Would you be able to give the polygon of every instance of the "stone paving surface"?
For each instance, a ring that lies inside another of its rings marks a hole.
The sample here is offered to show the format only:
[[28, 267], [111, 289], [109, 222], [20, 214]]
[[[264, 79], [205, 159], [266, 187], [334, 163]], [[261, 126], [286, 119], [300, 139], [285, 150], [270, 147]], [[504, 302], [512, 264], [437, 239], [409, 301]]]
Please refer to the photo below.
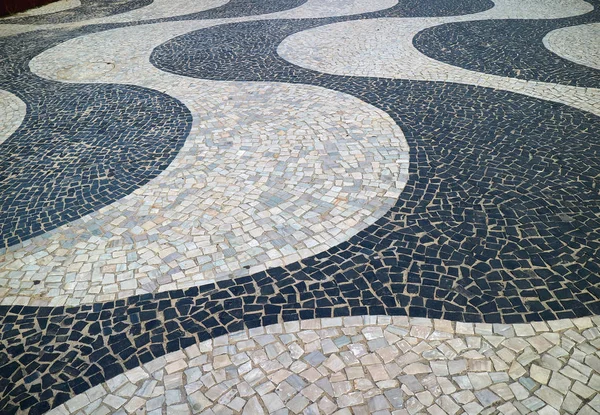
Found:
[[238, 414], [249, 415], [272, 414], [356, 414], [401, 415], [422, 413], [435, 414], [596, 414], [600, 409], [600, 317], [512, 325], [457, 323], [441, 320], [401, 317], [369, 316], [308, 320], [265, 326], [221, 336], [166, 355], [122, 374], [77, 396], [51, 411], [52, 415], [81, 414]]
[[[271, 267], [290, 264], [339, 244], [374, 222], [393, 206], [407, 180], [408, 166], [408, 148], [401, 131], [388, 115], [347, 95], [307, 86], [249, 85], [184, 85], [168, 90], [201, 115], [177, 158], [160, 177], [132, 194], [65, 228], [27, 241], [23, 249], [10, 249], [0, 260], [0, 276], [4, 294], [0, 304], [69, 305], [114, 300], [140, 294], [186, 288], [220, 278], [252, 274]], [[310, 117], [314, 124], [306, 124], [306, 117]], [[285, 131], [269, 135], [278, 128]]]
[[64, 0], [0, 21], [0, 413], [299, 414], [541, 414], [600, 414], [600, 143], [599, 0], [122, 0]]
[[555, 30], [549, 33], [544, 37], [543, 41], [546, 48], [561, 57], [570, 61], [597, 69], [600, 69], [600, 46], [594, 41], [600, 37], [600, 23], [590, 23], [582, 25], [567, 27]]
[[22, 122], [26, 114], [26, 104], [16, 96], [6, 91], [0, 90], [0, 119], [2, 119], [2, 123], [0, 125], [0, 144], [4, 141], [18, 129]]

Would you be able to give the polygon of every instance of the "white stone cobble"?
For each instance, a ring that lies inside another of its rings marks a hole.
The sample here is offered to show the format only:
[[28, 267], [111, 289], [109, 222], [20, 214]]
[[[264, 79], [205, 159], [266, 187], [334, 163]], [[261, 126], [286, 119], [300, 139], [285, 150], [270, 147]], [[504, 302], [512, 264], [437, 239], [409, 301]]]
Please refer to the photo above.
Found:
[[[593, 368], [584, 368], [573, 356], [586, 360], [598, 357], [600, 351], [586, 339], [566, 355], [556, 358], [556, 366], [550, 369], [544, 367], [544, 358], [551, 355], [547, 349], [527, 359], [518, 376], [511, 376], [505, 365], [498, 368], [494, 362], [504, 362], [501, 352], [512, 346], [515, 360], [534, 349], [514, 346], [522, 341], [529, 344], [541, 332], [563, 339], [569, 329], [571, 337], [600, 325], [600, 317], [586, 318], [554, 322], [540, 332], [538, 324], [505, 325], [499, 332], [499, 340], [492, 345], [486, 338], [490, 332], [484, 325], [402, 317], [367, 316], [332, 319], [318, 319], [280, 324], [233, 333], [203, 343], [203, 353], [197, 345], [172, 353], [129, 371], [70, 400], [53, 410], [51, 414], [76, 414], [120, 412], [133, 415], [138, 409], [147, 413], [168, 414], [175, 408], [178, 413], [229, 414], [385, 414], [400, 415], [425, 413], [430, 414], [491, 413], [511, 414], [535, 412], [539, 414], [565, 414], [596, 413], [600, 404], [600, 374]], [[384, 364], [380, 349], [372, 351], [368, 348], [369, 339], [383, 338], [390, 333], [396, 334], [385, 350], [396, 350], [391, 360]], [[434, 326], [444, 327], [450, 338], [432, 340], [412, 336]], [[484, 371], [474, 371], [464, 356], [474, 351], [482, 352], [478, 360], [489, 365]], [[442, 349], [446, 346], [460, 349], [451, 356], [426, 357], [428, 351]], [[346, 336], [351, 339], [336, 350], [325, 351], [323, 346]], [[573, 381], [564, 375], [565, 371], [579, 374], [586, 382]], [[282, 352], [269, 357], [260, 341]], [[404, 359], [403, 343], [412, 344], [411, 359]], [[292, 345], [300, 350], [292, 359], [290, 351]], [[452, 373], [440, 371], [439, 367], [452, 367]]]

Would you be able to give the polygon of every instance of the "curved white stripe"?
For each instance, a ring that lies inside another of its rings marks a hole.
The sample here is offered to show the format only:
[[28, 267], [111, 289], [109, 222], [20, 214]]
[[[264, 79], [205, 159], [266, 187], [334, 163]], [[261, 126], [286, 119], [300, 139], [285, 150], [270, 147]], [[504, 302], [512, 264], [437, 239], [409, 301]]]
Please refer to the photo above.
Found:
[[484, 19], [555, 19], [576, 16], [584, 14], [594, 10], [594, 6], [583, 0], [492, 0], [496, 6], [492, 9], [473, 15], [477, 20]]
[[309, 0], [301, 6], [290, 10], [274, 13], [270, 15], [265, 15], [271, 18], [282, 19], [305, 18], [322, 18], [338, 16], [343, 16], [359, 14], [377, 11], [391, 8], [397, 4], [399, 0], [373, 0], [369, 1], [363, 0]]
[[[278, 55], [296, 65], [317, 71], [331, 74], [353, 76], [366, 76], [431, 81], [452, 82], [475, 85], [515, 92], [534, 97], [566, 104], [600, 115], [600, 89], [577, 87], [518, 79], [486, 74], [465, 69], [435, 60], [424, 55], [413, 46], [412, 40], [417, 33], [427, 28], [454, 21], [464, 21], [477, 15], [458, 17], [442, 18], [402, 19], [395, 18], [364, 20], [338, 23], [322, 26], [294, 34], [285, 39], [278, 47]], [[502, 18], [504, 14], [496, 14], [495, 18]]]
[[296, 414], [408, 413], [455, 414], [462, 409], [468, 413], [525, 413], [535, 407], [540, 414], [593, 413], [599, 402], [600, 364], [598, 357], [599, 317], [523, 324], [476, 324], [414, 318], [377, 316], [340, 318], [290, 322], [236, 332], [171, 353], [128, 371], [73, 398], [51, 411], [49, 415], [132, 413], [188, 413], [261, 415], [278, 412]]
[[[270, 19], [295, 18], [320, 18], [358, 14], [386, 9], [397, 4], [397, 0], [310, 0], [295, 9], [261, 15], [243, 17], [211, 20], [211, 25]], [[173, 0], [181, 3], [179, 9], [172, 6], [173, 1], [167, 0], [159, 0], [158, 6], [148, 5], [157, 13], [151, 13], [145, 8], [120, 15], [72, 23], [33, 25], [8, 24], [0, 25], [0, 37], [4, 37], [37, 30], [63, 28], [75, 28], [94, 23], [95, 24], [140, 20], [147, 20], [157, 17], [166, 17], [169, 12], [172, 16], [188, 14], [204, 10], [205, 6], [201, 3], [191, 3], [185, 0]], [[229, 1], [221, 0], [211, 0], [215, 5], [219, 1]], [[190, 22], [180, 22], [183, 26]], [[129, 17], [132, 13], [138, 17]], [[156, 14], [162, 12], [162, 16]]]
[[[81, 22], [58, 24], [26, 25], [13, 25], [25, 28], [48, 28], [78, 26], [90, 24], [97, 24], [120, 23], [172, 17], [187, 14], [196, 13], [212, 9], [226, 4], [231, 0], [204, 0], [200, 1], [178, 0], [153, 0], [153, 2], [146, 6], [126, 12], [110, 16], [85, 20]], [[7, 20], [17, 18], [47, 14], [72, 9], [81, 6], [80, 0], [62, 0], [50, 4], [8, 17], [2, 18]], [[0, 24], [0, 32], [4, 26]]]
[[563, 58], [573, 62], [600, 70], [600, 23], [589, 24], [563, 28], [555, 30], [547, 34], [543, 40], [545, 46], [549, 50]]
[[93, 24], [128, 23], [126, 22], [141, 21], [162, 18], [167, 18], [182, 15], [201, 12], [222, 6], [228, 3], [231, 0], [204, 0], [200, 1], [178, 0], [155, 0], [147, 6], [127, 12], [106, 17], [96, 18], [75, 22], [51, 24], [6, 24], [0, 25], [0, 37], [10, 36], [32, 31], [62, 28], [75, 28]]
[[144, 7], [127, 12], [101, 18], [96, 18], [84, 21], [85, 24], [96, 24], [119, 23], [148, 20], [152, 19], [165, 18], [205, 11], [227, 4], [230, 0], [204, 0], [200, 1], [180, 0], [153, 0], [152, 3]]
[[244, 275], [275, 266], [288, 264], [335, 246], [381, 217], [395, 202], [408, 178], [408, 147], [401, 131], [388, 114], [348, 95], [313, 86], [258, 83], [239, 83], [204, 81], [165, 73], [151, 66], [147, 59], [153, 48], [176, 33], [198, 26], [200, 22], [178, 22], [107, 31], [71, 40], [40, 55], [29, 63], [33, 72], [49, 79], [67, 81], [130, 83], [162, 91], [181, 100], [194, 113], [193, 128], [184, 147], [166, 171], [129, 196], [75, 222], [13, 248], [0, 259], [0, 281], [5, 288], [3, 303], [17, 302], [61, 304], [112, 300], [136, 294], [183, 288], [219, 278]]
[[8, 91], [0, 90], [0, 144], [10, 137], [17, 129], [21, 124], [26, 114], [26, 104], [16, 96]]

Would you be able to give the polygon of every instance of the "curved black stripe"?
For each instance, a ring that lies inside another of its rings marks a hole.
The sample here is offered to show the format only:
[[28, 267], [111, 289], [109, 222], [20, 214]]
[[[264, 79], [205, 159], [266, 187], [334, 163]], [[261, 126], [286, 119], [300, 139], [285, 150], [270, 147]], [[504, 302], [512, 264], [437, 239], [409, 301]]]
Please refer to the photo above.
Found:
[[169, 165], [183, 144], [191, 127], [191, 115], [186, 107], [177, 100], [159, 92], [133, 86], [93, 84], [67, 84], [45, 80], [31, 74], [27, 66], [30, 59], [42, 50], [74, 35], [67, 32], [46, 32], [43, 42], [35, 32], [0, 40], [0, 55], [8, 57], [0, 62], [0, 88], [12, 92], [27, 104], [27, 113], [21, 125], [0, 147], [0, 249], [14, 245], [86, 215], [125, 196], [154, 178]]
[[494, 20], [463, 22], [445, 24], [426, 29], [416, 35], [413, 40], [414, 46], [425, 55], [442, 62], [474, 71], [520, 79], [555, 83], [583, 87], [600, 88], [600, 71], [565, 59], [546, 49], [542, 40], [549, 32], [561, 28], [600, 21], [600, 3], [596, 1], [594, 11], [581, 16], [563, 19], [541, 20]]
[[[184, 20], [214, 19], [244, 17], [242, 16], [251, 16], [272, 13], [283, 11], [298, 7], [305, 3], [308, 0], [280, 0], [276, 1], [254, 0], [230, 0], [229, 2], [219, 7], [212, 9], [180, 16], [176, 16], [168, 19], [173, 21]], [[165, 19], [155, 19], [148, 22], [160, 22], [165, 21]]]
[[[350, 19], [363, 18], [394, 17], [409, 17], [448, 16], [475, 13], [487, 10], [495, 6], [491, 0], [456, 0], [449, 2], [445, 0], [429, 0], [425, 2], [418, 0], [399, 0], [397, 4], [388, 9], [351, 16]], [[302, 6], [308, 0], [280, 0], [276, 1], [254, 0], [231, 0], [225, 5], [205, 11], [167, 18], [160, 18], [146, 21], [142, 23], [152, 23], [170, 21], [206, 19], [232, 18], [265, 14], [283, 11]]]
[[399, 0], [397, 4], [391, 8], [375, 12], [365, 13], [360, 17], [365, 18], [398, 17], [438, 17], [471, 14], [481, 12], [492, 8], [495, 4], [490, 0], [455, 0], [451, 1], [443, 0], [429, 0], [425, 1], [419, 0]]
[[[388, 112], [403, 130], [411, 146], [412, 176], [397, 205], [398, 215], [388, 214], [389, 222], [369, 231], [378, 235], [376, 246], [401, 245], [403, 256], [396, 251], [388, 263], [404, 275], [401, 283], [413, 282], [436, 287], [444, 286], [442, 281], [470, 290], [478, 313], [490, 319], [518, 322], [527, 311], [541, 314], [546, 318], [566, 317], [572, 309], [585, 309], [599, 298], [584, 291], [598, 282], [600, 233], [598, 179], [600, 175], [600, 124], [597, 116], [570, 107], [512, 93], [456, 84], [337, 76], [318, 73], [289, 64], [276, 54], [277, 44], [291, 34], [323, 23], [309, 20], [241, 23], [202, 30], [175, 38], [155, 49], [150, 60], [161, 69], [182, 75], [206, 79], [246, 81], [273, 81], [310, 84], [351, 94]], [[454, 293], [440, 293], [422, 286], [408, 291], [439, 302], [440, 311], [447, 301], [454, 308]], [[499, 307], [497, 294], [521, 299], [532, 297], [529, 308]], [[331, 268], [325, 274], [332, 277], [338, 269]], [[550, 294], [553, 290], [560, 290], [561, 299]], [[385, 237], [387, 226], [395, 237]]]
[[[244, 328], [304, 318], [368, 314], [405, 314], [464, 321], [515, 322], [581, 316], [599, 312], [598, 217], [598, 117], [569, 107], [502, 91], [445, 83], [330, 76], [295, 67], [276, 56], [276, 45], [289, 34], [342, 19], [325, 19], [311, 21], [246, 23], [199, 31], [168, 42], [156, 50], [152, 60], [172, 72], [212, 79], [276, 81], [317, 85], [352, 94], [387, 111], [402, 128], [411, 145], [411, 179], [395, 207], [376, 223], [349, 240], [321, 254], [282, 268], [212, 285], [78, 307], [0, 307], [2, 326], [0, 357], [0, 410], [9, 413], [28, 408], [38, 414], [97, 384], [139, 364], [199, 341]], [[230, 39], [229, 30], [237, 37], [237, 43]]]

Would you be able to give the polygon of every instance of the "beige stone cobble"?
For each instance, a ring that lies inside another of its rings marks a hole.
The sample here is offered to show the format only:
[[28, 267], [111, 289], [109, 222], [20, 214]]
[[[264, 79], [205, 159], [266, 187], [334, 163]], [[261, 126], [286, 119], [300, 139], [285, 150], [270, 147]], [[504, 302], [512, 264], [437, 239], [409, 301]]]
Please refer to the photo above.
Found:
[[[535, 349], [510, 342], [514, 350], [507, 349], [505, 342], [517, 338], [531, 344], [539, 340], [540, 326], [527, 330], [499, 326], [497, 332], [514, 335], [495, 345], [486, 341], [491, 326], [479, 325], [472, 332], [462, 324], [447, 322], [442, 325], [452, 338], [443, 340], [455, 351], [453, 357], [435, 361], [428, 358], [431, 351], [439, 349], [440, 340], [418, 339], [410, 335], [443, 324], [429, 320], [409, 320], [404, 331], [397, 331], [389, 320], [347, 318], [327, 321], [318, 320], [304, 321], [301, 326], [286, 324], [234, 333], [164, 356], [116, 377], [69, 401], [54, 410], [55, 414], [70, 414], [93, 409], [99, 413], [110, 413], [120, 409], [129, 414], [141, 409], [147, 412], [165, 410], [180, 413], [211, 410], [215, 413], [247, 414], [310, 413], [331, 415], [337, 413], [395, 414], [442, 413], [458, 415], [462, 409], [467, 414], [492, 413], [495, 407], [502, 414], [514, 414], [529, 410], [547, 414], [560, 413], [593, 413], [600, 404], [600, 375], [591, 364], [585, 370], [577, 359], [593, 361], [600, 351], [586, 338], [578, 348], [570, 347], [572, 355], [553, 356], [553, 348], [546, 348], [535, 360], [523, 359], [524, 366], [517, 362], [518, 358], [530, 354]], [[497, 371], [479, 371], [480, 367], [470, 365], [472, 352], [485, 345], [485, 354], [478, 362], [494, 357], [501, 360], [512, 355], [514, 361], [510, 368]], [[566, 329], [574, 332], [591, 329], [587, 320], [576, 324], [569, 321], [553, 323], [541, 333], [561, 335]], [[583, 380], [572, 380], [562, 369], [557, 371], [544, 367], [544, 358], [562, 361]], [[382, 349], [371, 351], [368, 344], [393, 330], [398, 340]], [[325, 354], [326, 340], [343, 337], [345, 333], [353, 336]], [[278, 359], [287, 355], [289, 369], [284, 368]], [[291, 347], [302, 351], [292, 358]], [[414, 324], [422, 324], [423, 329], [412, 330]], [[360, 327], [359, 321], [373, 323]]]

